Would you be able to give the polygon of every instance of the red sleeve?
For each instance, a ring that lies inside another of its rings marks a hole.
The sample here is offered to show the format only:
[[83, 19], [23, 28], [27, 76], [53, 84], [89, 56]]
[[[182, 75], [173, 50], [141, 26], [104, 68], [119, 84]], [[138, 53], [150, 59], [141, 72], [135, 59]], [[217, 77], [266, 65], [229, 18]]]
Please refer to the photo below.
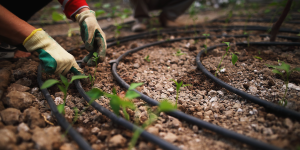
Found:
[[88, 7], [88, 6], [85, 0], [58, 0], [61, 4], [64, 12], [67, 17], [68, 18], [70, 19], [72, 15], [74, 15], [77, 11], [81, 9], [81, 8]]

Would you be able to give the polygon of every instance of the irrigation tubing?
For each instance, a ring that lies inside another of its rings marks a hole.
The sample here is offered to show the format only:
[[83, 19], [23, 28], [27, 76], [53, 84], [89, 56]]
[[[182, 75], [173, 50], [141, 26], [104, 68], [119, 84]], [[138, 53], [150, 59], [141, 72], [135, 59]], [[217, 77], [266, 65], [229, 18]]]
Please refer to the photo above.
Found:
[[[273, 23], [277, 21], [276, 19], [230, 19], [229, 18], [228, 23], [233, 22], [262, 22], [269, 23]], [[283, 23], [292, 24], [300, 24], [300, 22], [298, 21], [287, 21]], [[217, 22], [226, 23], [226, 20], [220, 20], [216, 19], [218, 20], [214, 20], [211, 22]]]
[[[42, 92], [48, 103], [50, 107], [51, 111], [57, 120], [58, 124], [65, 130], [68, 130], [68, 133], [72, 138], [79, 146], [81, 149], [88, 150], [92, 150], [91, 146], [87, 143], [87, 141], [83, 138], [82, 137], [79, 133], [74, 130], [68, 122], [64, 117], [64, 116], [59, 113], [53, 99], [52, 99], [50, 94], [47, 89], [41, 89]], [[43, 83], [42, 78], [42, 72], [41, 70], [42, 68], [40, 64], [38, 67], [37, 81], [40, 87], [41, 87]]]
[[[120, 117], [119, 117], [112, 112], [100, 105], [96, 102], [95, 101], [90, 105], [92, 106], [97, 110], [109, 118], [115, 123], [124, 127], [132, 131], [141, 130], [142, 130], [141, 128]], [[164, 149], [169, 150], [180, 150], [177, 147], [154, 135], [144, 130], [141, 133], [141, 137], [155, 144]], [[80, 95], [88, 102], [90, 102], [91, 99], [88, 97], [83, 89], [79, 80], [75, 80], [74, 82], [77, 89]]]
[[[203, 66], [200, 59], [202, 54], [205, 53], [205, 50], [201, 50], [203, 51], [199, 52], [196, 58], [197, 67], [208, 77], [221, 86], [234, 93], [252, 102], [260, 105], [264, 107], [268, 110], [278, 114], [282, 115], [298, 120], [300, 120], [300, 113], [275, 104], [259, 98], [242, 91], [229, 85], [213, 75]], [[248, 43], [251, 45], [264, 46], [277, 45], [296, 46], [300, 46], [300, 43], [290, 42], [252, 42]], [[225, 46], [227, 45], [225, 44], [222, 44], [213, 46], [207, 48], [207, 51], [210, 51], [218, 47]], [[241, 46], [246, 46], [249, 44], [245, 43], [237, 43], [234, 45]]]
[[[200, 30], [184, 31], [176, 31], [176, 29], [184, 29], [185, 27], [174, 28], [170, 29], [161, 30], [160, 32], [155, 31], [140, 33], [141, 34], [132, 35], [117, 39], [113, 38], [107, 40], [107, 43], [111, 42], [115, 42], [107, 45], [110, 46], [117, 45], [117, 42], [114, 41], [117, 41], [121, 43], [141, 38], [151, 37], [164, 34], [184, 34], [195, 33], [208, 32], [206, 31], [213, 32], [219, 32], [224, 31], [224, 27], [214, 26], [212, 26], [208, 28], [220, 28], [218, 29], [204, 29]], [[227, 26], [225, 29], [225, 31], [237, 30], [249, 30], [266, 31], [270, 28], [269, 27], [255, 26]], [[300, 30], [292, 30], [285, 28], [280, 28], [279, 32], [281, 32], [297, 34], [300, 32]], [[299, 40], [300, 38], [300, 37], [294, 36], [296, 37], [284, 36], [279, 35], [276, 37], [283, 38], [290, 40]], [[79, 48], [77, 48], [73, 48], [66, 51], [70, 52], [77, 49]], [[80, 45], [79, 49], [84, 49], [85, 47], [83, 44], [81, 47]], [[261, 37], [265, 37], [269, 35], [260, 35]], [[200, 26], [195, 26], [198, 27]]]
[[[257, 140], [246, 136], [221, 127], [204, 121], [195, 117], [186, 114], [180, 111], [176, 110], [176, 111], [169, 112], [168, 114], [181, 120], [183, 120], [196, 125], [200, 127], [205, 128], [214, 132], [222, 135], [249, 145], [256, 148], [260, 149], [275, 150], [279, 150], [280, 148], [274, 146]], [[161, 44], [166, 43], [174, 42], [184, 40], [195, 39], [204, 38], [202, 37], [185, 37], [187, 38], [182, 38], [165, 41], [162, 41], [156, 42], [139, 47], [138, 47], [126, 52], [119, 57], [117, 59], [110, 62], [112, 66], [112, 71], [113, 75], [117, 81], [120, 85], [127, 89], [130, 87], [118, 74], [117, 71], [117, 67], [122, 58], [130, 54], [141, 50], [148, 47]], [[141, 95], [139, 98], [143, 99], [143, 100], [151, 105], [155, 106], [159, 105], [159, 102], [147, 96], [136, 90], [134, 91]]]

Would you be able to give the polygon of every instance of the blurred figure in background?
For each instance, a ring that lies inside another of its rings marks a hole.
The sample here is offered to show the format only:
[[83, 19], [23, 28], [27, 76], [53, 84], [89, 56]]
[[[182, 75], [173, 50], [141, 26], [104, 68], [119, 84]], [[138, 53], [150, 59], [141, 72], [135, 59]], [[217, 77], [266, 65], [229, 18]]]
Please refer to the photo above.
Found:
[[159, 20], [161, 24], [163, 27], [168, 26], [168, 21], [173, 21], [187, 10], [194, 1], [195, 0], [129, 0], [131, 8], [133, 9], [133, 17], [134, 17], [136, 21], [132, 28], [132, 31], [137, 32], [143, 31], [147, 29], [147, 24], [150, 17], [149, 15], [149, 11], [156, 10], [162, 10], [159, 16]]

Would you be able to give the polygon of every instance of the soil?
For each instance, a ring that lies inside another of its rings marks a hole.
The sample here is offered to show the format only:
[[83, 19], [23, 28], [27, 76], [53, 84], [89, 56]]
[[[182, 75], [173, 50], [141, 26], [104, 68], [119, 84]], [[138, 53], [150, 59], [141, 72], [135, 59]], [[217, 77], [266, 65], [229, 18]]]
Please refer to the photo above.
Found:
[[[295, 149], [299, 146], [300, 122], [270, 113], [260, 106], [252, 103], [224, 89], [206, 77], [202, 72], [197, 69], [195, 61], [197, 53], [201, 51], [205, 43], [209, 46], [217, 45], [224, 41], [234, 43], [245, 42], [248, 38], [214, 38], [205, 40], [185, 40], [177, 42], [149, 47], [124, 58], [118, 66], [118, 73], [127, 83], [142, 82], [144, 83], [138, 90], [158, 101], [168, 99], [175, 104], [176, 98], [175, 84], [169, 79], [174, 79], [190, 85], [181, 89], [178, 100], [178, 109], [186, 113], [211, 123], [236, 132], [285, 149]], [[0, 134], [0, 149], [79, 149], [77, 144], [69, 136], [65, 137], [60, 136], [65, 132], [59, 126], [37, 84], [37, 67], [39, 63], [38, 54], [34, 52], [29, 58], [1, 60], [0, 65]], [[282, 98], [284, 91], [284, 81], [278, 76], [273, 74], [265, 64], [277, 64], [279, 60], [289, 63], [292, 68], [300, 66], [299, 57], [299, 47], [291, 46], [270, 46], [266, 47], [249, 45], [249, 47], [233, 46], [229, 52], [237, 52], [239, 59], [235, 66], [231, 64], [229, 55], [222, 61], [225, 71], [218, 74], [219, 78], [237, 88], [276, 104]], [[74, 85], [71, 85], [68, 91], [67, 101], [65, 109], [65, 118], [71, 123], [74, 116], [73, 107], [77, 107], [82, 114], [73, 126], [88, 142], [95, 149], [126, 149], [133, 133], [119, 125], [115, 124], [108, 118], [87, 104], [77, 91]], [[182, 149], [254, 149], [254, 148], [175, 118], [161, 113], [156, 122], [145, 129]], [[107, 49], [107, 56], [104, 62], [99, 64], [96, 70], [96, 76], [95, 86], [107, 92], [111, 92], [114, 87], [120, 95], [124, 95], [127, 89], [121, 88], [112, 75], [109, 61], [117, 58], [130, 49], [161, 40], [171, 39], [183, 37], [194, 36], [194, 34], [182, 34], [178, 35], [165, 35], [158, 37], [139, 39], [121, 44]], [[77, 60], [82, 59], [88, 52], [78, 48], [82, 44], [80, 36], [76, 35], [71, 37], [59, 36], [53, 38], [66, 49], [76, 49], [71, 52]], [[300, 111], [299, 73], [295, 72], [291, 74], [290, 83], [294, 85], [293, 88], [289, 88], [287, 97], [288, 103], [286, 107], [293, 110]], [[219, 47], [201, 59], [206, 68], [212, 73], [216, 72], [216, 67], [224, 52], [225, 47]], [[132, 123], [136, 114], [142, 123], [147, 115], [147, 107], [155, 109], [139, 99], [132, 100], [138, 108], [136, 112], [128, 109]], [[55, 86], [48, 89], [57, 106], [62, 103], [63, 93]], [[136, 149], [161, 149], [157, 146], [141, 138], [137, 142]], [[252, 42], [269, 41], [269, 38], [261, 38], [257, 34], [267, 34], [264, 32], [253, 31], [249, 39]], [[109, 99], [102, 97], [95, 101], [110, 110]], [[93, 74], [95, 68], [83, 65], [85, 74]], [[226, 32], [229, 35], [243, 35], [243, 30]], [[88, 91], [91, 87], [90, 83], [83, 82], [84, 91]], [[285, 24], [285, 27], [299, 30], [299, 27], [292, 24]], [[43, 80], [58, 77], [56, 76], [43, 74]], [[208, 23], [204, 26], [218, 25], [222, 27], [224, 23]], [[246, 25], [256, 25], [271, 26], [267, 23], [253, 23]], [[234, 22], [227, 25], [245, 25], [246, 23]], [[210, 32], [211, 35], [226, 34], [219, 32]], [[183, 55], [179, 56], [175, 55], [179, 48]], [[150, 62], [143, 60], [149, 54]], [[295, 34], [279, 33], [285, 35], [295, 36]], [[252, 58], [258, 55], [262, 60]], [[289, 40], [277, 38], [281, 42]], [[88, 108], [83, 113], [84, 107]], [[113, 31], [106, 33], [111, 35]], [[69, 79], [72, 74], [68, 74]]]

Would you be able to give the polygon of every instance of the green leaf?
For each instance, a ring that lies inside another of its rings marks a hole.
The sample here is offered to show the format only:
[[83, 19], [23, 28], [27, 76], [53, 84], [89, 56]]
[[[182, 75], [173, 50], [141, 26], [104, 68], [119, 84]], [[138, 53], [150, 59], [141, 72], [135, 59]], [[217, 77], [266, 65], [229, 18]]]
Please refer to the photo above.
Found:
[[292, 70], [292, 71], [296, 71], [300, 72], [300, 68], [298, 67], [293, 69]]
[[117, 91], [115, 87], [113, 87], [112, 92], [114, 95], [117, 95]]
[[57, 109], [60, 114], [64, 114], [64, 104], [59, 104], [61, 105], [57, 105]]
[[125, 119], [129, 121], [130, 119], [130, 117], [128, 113], [127, 112], [125, 107], [122, 108]]
[[268, 13], [272, 10], [268, 9], [267, 9], [263, 12], [266, 13]]
[[127, 107], [131, 109], [135, 109], [135, 106], [132, 102], [128, 101], [121, 100], [120, 103], [121, 106], [127, 108]]
[[89, 74], [88, 76], [90, 81], [92, 82], [92, 76]]
[[111, 6], [109, 5], [111, 4], [107, 3], [103, 5], [103, 8], [109, 8]]
[[119, 116], [120, 102], [121, 101], [119, 97], [116, 95], [108, 95], [109, 98], [111, 98], [110, 103], [110, 105], [114, 113]]
[[61, 78], [63, 84], [67, 87], [69, 84], [67, 78], [60, 74], [60, 78]]
[[176, 107], [171, 104], [173, 103], [171, 103], [166, 100], [165, 100], [161, 102], [160, 101], [159, 107], [159, 111], [162, 112], [169, 112], [177, 109], [174, 108]]
[[231, 42], [221, 42], [224, 43], [229, 47], [230, 43]]
[[98, 57], [98, 53], [96, 52], [94, 52], [93, 55], [96, 59]]
[[89, 91], [85, 93], [92, 99], [90, 100], [93, 100], [97, 99], [104, 95], [104, 92], [97, 88], [94, 88]]
[[75, 114], [73, 120], [73, 122], [76, 122], [78, 118], [79, 117], [78, 112], [79, 111], [77, 107], [74, 107], [73, 109]]
[[128, 90], [132, 90], [135, 89], [139, 86], [143, 85], [145, 83], [131, 83], [131, 84]]
[[237, 61], [238, 59], [238, 56], [234, 54], [232, 54], [232, 63], [234, 66]]
[[272, 72], [278, 74], [282, 76], [283, 75], [279, 70], [273, 69]]
[[253, 56], [254, 58], [262, 60], [262, 58], [258, 56]]
[[67, 94], [67, 89], [64, 87], [60, 85], [57, 85], [60, 90], [65, 94]]
[[55, 10], [52, 14], [52, 20], [56, 22], [59, 21], [67, 19], [66, 18], [66, 16], [64, 14], [56, 12]]
[[95, 7], [100, 7], [101, 6], [101, 2], [97, 2], [99, 3], [95, 3], [94, 6]]
[[181, 82], [177, 84], [176, 89], [176, 91], [179, 91], [181, 86], [182, 86], [183, 82], [182, 80]]
[[132, 90], [128, 90], [130, 91], [127, 91], [125, 97], [129, 99], [133, 99], [141, 96], [139, 95], [141, 94], [139, 94]]
[[185, 84], [181, 87], [192, 86], [191, 84], [190, 84]]
[[96, 18], [97, 16], [98, 18], [98, 16], [106, 13], [106, 11], [104, 10], [100, 10], [102, 9], [95, 11]]
[[59, 81], [55, 79], [48, 79], [50, 80], [46, 80], [41, 87], [41, 89], [45, 89], [50, 87], [54, 85], [55, 84], [59, 83]]
[[84, 75], [75, 75], [73, 76], [72, 77], [70, 83], [69, 81], [70, 84], [75, 80], [88, 78], [88, 76]]

